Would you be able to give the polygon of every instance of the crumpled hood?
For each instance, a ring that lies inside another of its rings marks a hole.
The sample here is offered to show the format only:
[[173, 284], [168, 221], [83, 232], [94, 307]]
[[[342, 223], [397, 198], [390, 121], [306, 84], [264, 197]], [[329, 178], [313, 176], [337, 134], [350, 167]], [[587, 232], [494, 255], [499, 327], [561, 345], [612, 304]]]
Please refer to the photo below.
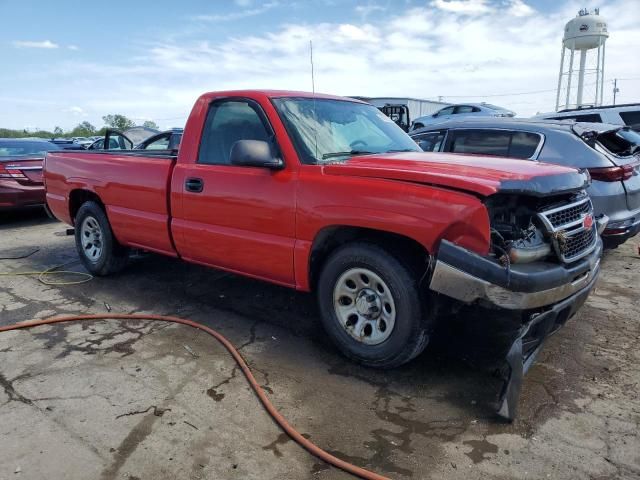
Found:
[[345, 162], [323, 165], [324, 174], [366, 177], [421, 183], [466, 191], [483, 196], [487, 196], [497, 193], [523, 193], [538, 196], [578, 190], [586, 187], [589, 182], [589, 175], [568, 167], [531, 161], [479, 155], [438, 153], [403, 152], [388, 154], [355, 156]]

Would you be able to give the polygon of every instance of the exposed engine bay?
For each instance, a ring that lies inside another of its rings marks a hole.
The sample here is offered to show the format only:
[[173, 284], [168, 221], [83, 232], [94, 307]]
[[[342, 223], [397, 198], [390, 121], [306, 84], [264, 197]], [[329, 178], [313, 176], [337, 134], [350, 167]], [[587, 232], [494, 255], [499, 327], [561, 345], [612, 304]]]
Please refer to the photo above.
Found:
[[576, 202], [586, 197], [583, 192], [576, 194], [567, 194], [559, 196], [542, 198], [523, 195], [497, 194], [489, 198], [486, 203], [490, 215], [491, 231], [491, 254], [504, 265], [529, 263], [542, 260], [557, 261], [559, 260], [553, 249], [553, 240], [562, 242], [562, 238], [557, 238], [557, 233], [551, 233], [539, 216], [539, 212], [552, 210]]

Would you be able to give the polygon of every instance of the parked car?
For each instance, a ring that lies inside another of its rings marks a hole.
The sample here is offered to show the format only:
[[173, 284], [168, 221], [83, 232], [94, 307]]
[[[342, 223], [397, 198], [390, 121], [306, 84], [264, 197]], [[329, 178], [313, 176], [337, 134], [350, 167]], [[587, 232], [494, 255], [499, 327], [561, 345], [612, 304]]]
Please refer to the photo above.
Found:
[[42, 162], [46, 152], [60, 150], [60, 147], [48, 141], [39, 140], [9, 139], [0, 139], [0, 210], [5, 210], [42, 205], [45, 205], [45, 191], [42, 179]]
[[161, 132], [143, 127], [135, 127], [124, 132], [114, 129], [108, 129], [104, 137], [98, 140], [88, 147], [89, 150], [155, 150], [177, 151], [182, 137], [183, 129], [177, 128]]
[[596, 215], [606, 215], [609, 223], [603, 233], [604, 246], [616, 247], [640, 231], [640, 134], [628, 128], [615, 125], [521, 119], [467, 119], [463, 121], [451, 121], [412, 132], [411, 136], [424, 151], [490, 155], [525, 159], [559, 164], [588, 170], [593, 180], [588, 190]]
[[497, 106], [485, 103], [473, 103], [471, 104], [460, 104], [448, 106], [441, 109], [431, 115], [423, 116], [415, 119], [412, 123], [410, 128], [410, 132], [414, 131], [421, 128], [453, 119], [458, 119], [464, 117], [515, 117], [515, 112]]
[[51, 152], [44, 163], [48, 205], [56, 217], [74, 226], [77, 251], [85, 267], [96, 276], [114, 273], [126, 266], [129, 248], [147, 250], [317, 294], [322, 323], [330, 338], [347, 357], [371, 367], [395, 367], [413, 359], [426, 347], [440, 314], [468, 305], [489, 309], [492, 321], [502, 321], [502, 327], [486, 327], [491, 339], [507, 339], [510, 379], [504, 391], [500, 414], [512, 419], [523, 373], [530, 366], [544, 338], [565, 323], [581, 307], [597, 280], [602, 245], [585, 188], [589, 176], [568, 167], [497, 158], [423, 153], [407, 134], [374, 106], [352, 99], [299, 92], [249, 91], [206, 93], [198, 99], [187, 122], [178, 155], [165, 150]]
[[627, 104], [593, 107], [590, 106], [572, 109], [567, 109], [556, 112], [539, 114], [531, 118], [537, 119], [560, 120], [572, 120], [581, 122], [598, 123], [604, 123], [629, 126], [635, 130], [640, 132], [640, 102], [633, 104]]
[[96, 140], [87, 147], [87, 150], [105, 150], [105, 143], [108, 147], [107, 150], [130, 150], [133, 148], [133, 144], [131, 141], [120, 135], [111, 135], [108, 139], [106, 137], [102, 137]]
[[87, 148], [95, 141], [89, 137], [72, 137], [73, 142], [79, 145], [84, 148]]
[[158, 133], [144, 140], [134, 147], [134, 149], [145, 150], [160, 150], [177, 151], [179, 147], [183, 133], [183, 128], [174, 128], [172, 129]]
[[85, 148], [77, 143], [72, 139], [68, 138], [51, 138], [50, 142], [57, 145], [62, 149], [69, 150], [81, 150]]

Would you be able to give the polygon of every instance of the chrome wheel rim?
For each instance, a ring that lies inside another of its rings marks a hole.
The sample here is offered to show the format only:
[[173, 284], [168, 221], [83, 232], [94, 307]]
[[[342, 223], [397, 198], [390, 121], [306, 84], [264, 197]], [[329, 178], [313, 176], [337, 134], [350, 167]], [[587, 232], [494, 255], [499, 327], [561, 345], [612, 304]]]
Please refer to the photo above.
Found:
[[100, 226], [97, 220], [93, 216], [88, 216], [82, 222], [80, 230], [81, 241], [83, 252], [86, 258], [95, 264], [100, 259], [103, 249], [103, 234]]
[[344, 272], [338, 279], [335, 285], [333, 299], [336, 316], [342, 327], [352, 338], [361, 343], [368, 345], [377, 345], [388, 339], [392, 332], [395, 325], [396, 309], [394, 300], [389, 288], [382, 278], [371, 270], [364, 268], [353, 268]]

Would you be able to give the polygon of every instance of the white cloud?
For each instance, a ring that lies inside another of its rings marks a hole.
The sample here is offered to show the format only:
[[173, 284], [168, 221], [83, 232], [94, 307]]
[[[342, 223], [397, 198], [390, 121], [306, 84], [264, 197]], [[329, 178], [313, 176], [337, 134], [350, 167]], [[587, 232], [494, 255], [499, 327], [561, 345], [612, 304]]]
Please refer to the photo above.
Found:
[[492, 8], [487, 5], [487, 0], [434, 0], [430, 5], [440, 10], [461, 14], [479, 14], [491, 12]]
[[81, 107], [77, 106], [71, 106], [64, 110], [67, 112], [77, 116], [82, 116], [86, 115], [84, 111]]
[[51, 49], [55, 49], [59, 48], [59, 45], [49, 40], [39, 41], [19, 41], [17, 40], [12, 42], [13, 46], [17, 48], [30, 48]]
[[276, 0], [264, 3], [258, 7], [248, 8], [252, 3], [251, 1], [241, 0], [235, 2], [238, 6], [245, 7], [243, 10], [235, 11], [227, 13], [217, 14], [206, 14], [194, 16], [193, 19], [198, 21], [213, 22], [226, 22], [248, 17], [260, 15], [280, 5], [279, 1]]
[[80, 49], [79, 48], [77, 45], [69, 45], [66, 47], [70, 50], [76, 51]]
[[[100, 116], [110, 113], [154, 119], [163, 127], [182, 126], [195, 100], [204, 91], [249, 88], [311, 90], [309, 40], [313, 40], [316, 90], [334, 94], [373, 96], [408, 96], [437, 99], [441, 95], [448, 101], [486, 101], [510, 108], [525, 116], [553, 109], [560, 56], [560, 46], [564, 25], [583, 6], [580, 2], [564, 4], [553, 12], [529, 11], [525, 0], [497, 0], [477, 3], [493, 11], [474, 13], [437, 9], [424, 2], [425, 6], [387, 12], [384, 18], [361, 19], [351, 13], [343, 22], [313, 22], [273, 25], [262, 34], [242, 32], [214, 41], [201, 35], [174, 41], [165, 39], [123, 48], [120, 62], [103, 63], [71, 59], [53, 64], [47, 72], [16, 71], [14, 85], [0, 112], [0, 126], [21, 126], [26, 124], [75, 126], [79, 113], [61, 111], [71, 105], [81, 105], [88, 121], [101, 126]], [[640, 63], [633, 61], [630, 52], [640, 44], [640, 11], [635, 0], [602, 0], [601, 13], [609, 22], [605, 78], [640, 78]], [[620, 101], [637, 101], [640, 96], [640, 80], [619, 80]], [[611, 102], [611, 84], [605, 84], [605, 102]], [[31, 99], [28, 108], [18, 98]], [[517, 92], [541, 92], [536, 94], [510, 95]], [[8, 89], [0, 77], [0, 86], [5, 93]]]
[[522, 0], [511, 0], [508, 10], [508, 13], [516, 17], [523, 17], [531, 15], [535, 13], [535, 11], [532, 7], [528, 5]]
[[387, 10], [387, 7], [373, 3], [368, 3], [364, 5], [357, 5], [354, 10], [358, 14], [364, 19], [373, 13], [378, 12], [383, 12]]

